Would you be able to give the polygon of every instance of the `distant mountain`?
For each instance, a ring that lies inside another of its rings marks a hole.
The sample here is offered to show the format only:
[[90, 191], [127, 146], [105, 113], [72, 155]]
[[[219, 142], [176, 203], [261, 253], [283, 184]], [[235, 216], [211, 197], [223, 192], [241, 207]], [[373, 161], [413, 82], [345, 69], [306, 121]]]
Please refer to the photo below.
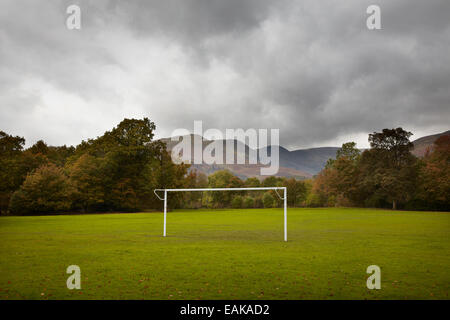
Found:
[[[285, 177], [293, 177], [299, 179], [308, 179], [321, 170], [329, 158], [334, 158], [337, 148], [319, 148], [303, 150], [290, 151], [280, 146], [279, 151], [280, 167], [276, 176]], [[219, 170], [227, 169], [237, 176], [243, 179], [251, 177], [263, 178], [260, 174], [260, 168], [264, 165], [258, 164], [248, 164], [248, 155], [252, 149], [238, 140], [232, 140], [234, 143], [234, 156], [236, 160], [238, 155], [242, 155], [238, 150], [244, 150], [244, 156], [246, 160], [246, 164], [216, 164], [212, 165], [204, 164], [191, 164], [193, 168], [208, 175]], [[173, 141], [169, 138], [162, 139], [162, 141], [166, 142], [168, 151], [171, 151], [179, 142]], [[193, 155], [194, 145], [194, 139], [202, 139], [203, 137], [191, 135], [191, 154]], [[203, 138], [202, 145], [203, 149], [213, 141]], [[222, 140], [224, 153], [226, 155], [227, 145], [226, 140]], [[268, 150], [259, 150], [258, 154], [264, 151], [270, 156], [271, 154], [271, 145]], [[193, 156], [191, 157], [191, 163], [193, 163]]]
[[335, 158], [336, 152], [339, 148], [337, 147], [324, 147], [318, 148], [302, 149], [290, 151], [280, 146], [280, 165], [287, 167], [292, 168], [310, 173], [312, 175], [316, 174], [322, 170], [329, 158]]
[[[326, 147], [318, 148], [302, 149], [298, 150], [290, 151], [280, 145], [279, 148], [280, 166], [297, 170], [308, 173], [311, 177], [322, 170], [329, 158], [335, 158], [336, 152], [339, 148], [337, 147]], [[271, 146], [269, 146], [266, 151], [270, 156], [271, 152]]]
[[[299, 179], [308, 179], [320, 172], [324, 167], [328, 159], [335, 158], [336, 152], [339, 148], [337, 147], [322, 147], [318, 148], [302, 149], [290, 151], [279, 145], [279, 151], [280, 167], [277, 176], [286, 177], [293, 177]], [[193, 164], [192, 168], [204, 173], [208, 175], [219, 170], [227, 169], [237, 176], [243, 179], [251, 177], [264, 178], [260, 174], [260, 169], [263, 165], [252, 165], [248, 164], [234, 164], [230, 165], [226, 164], [219, 165]], [[434, 141], [443, 135], [450, 135], [450, 130], [439, 134], [427, 136], [421, 138], [413, 141], [414, 147], [412, 153], [418, 157], [422, 157], [428, 149], [432, 149]], [[240, 141], [234, 140], [234, 154], [235, 160], [239, 152], [237, 147], [239, 144], [244, 151], [244, 158], [248, 161], [248, 155], [251, 149]], [[166, 142], [168, 150], [171, 151], [179, 142], [173, 141], [169, 138], [162, 139], [162, 141]], [[202, 139], [203, 137], [191, 135], [191, 141], [192, 155], [194, 148], [194, 138]], [[203, 138], [202, 145], [203, 149], [213, 141]], [[270, 156], [272, 145], [257, 151], [264, 151]], [[222, 140], [224, 153], [226, 153], [226, 140]], [[193, 162], [192, 156], [190, 161]]]
[[428, 150], [431, 152], [433, 149], [433, 145], [436, 140], [440, 137], [446, 135], [450, 135], [450, 130], [447, 131], [442, 133], [423, 137], [413, 141], [414, 147], [412, 151], [412, 153], [418, 157], [423, 157], [427, 151]]

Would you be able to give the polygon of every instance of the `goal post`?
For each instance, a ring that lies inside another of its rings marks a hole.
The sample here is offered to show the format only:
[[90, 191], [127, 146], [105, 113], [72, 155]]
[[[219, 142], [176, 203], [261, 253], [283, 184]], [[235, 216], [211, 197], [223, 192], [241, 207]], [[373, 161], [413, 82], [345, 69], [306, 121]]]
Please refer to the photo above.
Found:
[[[159, 200], [164, 201], [164, 217], [163, 236], [166, 237], [166, 228], [167, 206], [167, 200], [169, 192], [185, 192], [222, 191], [246, 191], [269, 190], [274, 190], [280, 199], [283, 200], [284, 206], [284, 241], [287, 241], [287, 187], [243, 187], [241, 188], [192, 188], [170, 189], [154, 189], [154, 193]], [[162, 198], [157, 192], [163, 192], [164, 196]], [[278, 190], [283, 190], [283, 197], [278, 192]]]

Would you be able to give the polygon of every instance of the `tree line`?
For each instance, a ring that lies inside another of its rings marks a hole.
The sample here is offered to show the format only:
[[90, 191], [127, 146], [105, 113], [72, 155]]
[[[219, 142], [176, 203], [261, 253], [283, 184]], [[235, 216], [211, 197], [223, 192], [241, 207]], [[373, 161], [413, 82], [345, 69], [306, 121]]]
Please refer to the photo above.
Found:
[[0, 132], [0, 209], [2, 214], [43, 214], [57, 212], [89, 212], [134, 211], [146, 208], [155, 208], [160, 205], [153, 193], [153, 189], [159, 187], [181, 187], [189, 166], [173, 164], [164, 143], [153, 140], [155, 124], [147, 118], [141, 120], [125, 119], [116, 127], [99, 137], [85, 141], [75, 147], [50, 147], [41, 140], [28, 149], [23, 149], [25, 142], [23, 138]]
[[436, 140], [432, 149], [428, 151], [422, 159], [416, 157], [410, 152], [413, 146], [409, 139], [412, 133], [399, 128], [394, 129], [385, 129], [380, 132], [375, 132], [369, 135], [370, 149], [362, 151], [357, 149], [354, 142], [345, 143], [337, 152], [336, 159], [328, 161], [327, 165], [314, 180], [313, 187], [309, 196], [309, 204], [315, 206], [348, 206], [390, 208], [395, 209], [399, 208], [414, 210], [450, 210], [450, 135], [442, 136]]
[[[205, 174], [192, 171], [188, 174], [187, 183], [187, 188], [231, 188], [254, 187], [287, 187], [287, 206], [296, 207], [304, 206], [307, 195], [312, 186], [311, 181], [302, 181], [291, 178], [269, 176], [263, 180], [253, 177], [243, 180], [226, 170], [220, 170], [206, 177]], [[262, 191], [258, 190], [252, 190], [248, 191], [214, 191], [177, 193], [178, 198], [170, 203], [173, 207], [194, 208], [199, 208], [203, 207], [212, 208], [271, 208], [283, 206], [283, 192], [278, 190], [278, 194], [275, 190]], [[169, 199], [175, 195], [171, 194]]]
[[[102, 136], [82, 142], [76, 146], [48, 146], [43, 140], [24, 150], [25, 139], [0, 131], [0, 214], [13, 214], [22, 215], [70, 212], [126, 212], [162, 208], [162, 202], [155, 197], [153, 190], [157, 188], [172, 188], [271, 187], [280, 186], [287, 187], [289, 207], [349, 206], [444, 210], [449, 210], [450, 176], [450, 137], [444, 136], [437, 140], [433, 149], [420, 159], [411, 154], [412, 143], [408, 140], [411, 134], [400, 128], [388, 129], [369, 135], [370, 149], [361, 152], [353, 142], [344, 144], [337, 152], [336, 159], [330, 159], [324, 169], [313, 179], [307, 180], [270, 176], [262, 180], [255, 178], [242, 179], [225, 170], [218, 171], [208, 176], [189, 168], [189, 164], [174, 164], [164, 142], [154, 139], [155, 124], [147, 118], [141, 120], [125, 119], [110, 131], [105, 132]], [[274, 190], [266, 191], [197, 192], [175, 193], [169, 197], [169, 208], [263, 208], [281, 207], [283, 202]]]

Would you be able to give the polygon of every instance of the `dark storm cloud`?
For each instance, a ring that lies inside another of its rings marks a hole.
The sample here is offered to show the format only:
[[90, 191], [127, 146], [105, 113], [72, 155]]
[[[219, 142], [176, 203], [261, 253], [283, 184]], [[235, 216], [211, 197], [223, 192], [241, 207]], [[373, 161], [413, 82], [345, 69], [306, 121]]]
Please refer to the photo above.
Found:
[[141, 0], [125, 2], [117, 0], [109, 3], [108, 8], [115, 8], [134, 30], [140, 34], [159, 33], [183, 40], [188, 44], [193, 44], [206, 38], [229, 33], [240, 33], [256, 27], [263, 21], [267, 19], [275, 8], [286, 3], [286, 0], [275, 1], [265, 0], [186, 0], [182, 1], [176, 0], [160, 1], [156, 0], [150, 1]]
[[[192, 129], [194, 120], [203, 120], [205, 128], [280, 128], [281, 144], [292, 147], [302, 147], [341, 143], [349, 140], [366, 141], [367, 133], [387, 127], [402, 126], [420, 135], [448, 129], [450, 98], [450, 3], [445, 0], [417, 1], [398, 0], [378, 1], [382, 11], [382, 30], [370, 31], [366, 28], [366, 9], [373, 1], [212, 0], [126, 1], [1, 1], [0, 10], [0, 129], [24, 136], [31, 142], [41, 138], [53, 144], [75, 144], [84, 139], [102, 134], [125, 117], [149, 117], [156, 122], [159, 136], [167, 136], [176, 128]], [[70, 31], [65, 28], [66, 8], [70, 4], [79, 4], [82, 11], [82, 31]]]

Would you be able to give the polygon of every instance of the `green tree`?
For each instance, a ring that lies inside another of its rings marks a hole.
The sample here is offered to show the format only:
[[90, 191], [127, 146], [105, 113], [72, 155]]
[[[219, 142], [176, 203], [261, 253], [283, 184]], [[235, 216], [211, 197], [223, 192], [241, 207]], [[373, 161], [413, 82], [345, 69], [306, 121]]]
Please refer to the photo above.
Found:
[[[190, 165], [183, 164], [175, 164], [172, 160], [170, 155], [167, 151], [165, 143], [158, 141], [154, 143], [157, 147], [156, 155], [157, 165], [154, 165], [153, 161], [148, 164], [148, 173], [144, 175], [145, 179], [142, 186], [151, 197], [149, 195], [148, 199], [156, 199], [153, 194], [153, 190], [155, 187], [160, 188], [184, 188], [186, 183], [186, 175]], [[177, 208], [182, 206], [183, 202], [183, 193], [172, 193], [168, 204], [169, 208]], [[157, 200], [158, 205], [162, 210], [163, 206], [161, 201]], [[149, 182], [156, 178], [155, 184]]]
[[[221, 170], [211, 174], [208, 178], [208, 184], [210, 188], [233, 188], [242, 187], [243, 183], [240, 179], [227, 170]], [[222, 192], [209, 192], [210, 201], [213, 207], [230, 207], [232, 198], [238, 193], [232, 191]]]
[[330, 181], [335, 180], [336, 170], [329, 168], [325, 168], [316, 176], [311, 184], [308, 188], [305, 204], [309, 207], [335, 206], [334, 200], [336, 194], [336, 190], [331, 187]]
[[280, 179], [274, 176], [270, 176], [266, 178], [262, 181], [262, 186], [265, 187], [274, 187], [278, 186]]
[[312, 193], [309, 193], [305, 202], [307, 207], [320, 207], [324, 206], [325, 202], [324, 200], [319, 193], [314, 192], [310, 192]]
[[14, 137], [0, 130], [0, 214], [6, 214], [9, 204], [10, 198], [14, 191], [18, 189], [24, 180], [26, 172], [24, 170], [22, 160], [22, 152], [25, 142], [24, 138], [16, 136]]
[[[207, 176], [205, 174], [198, 171], [194, 169], [195, 170], [190, 170], [187, 174], [184, 179], [185, 181], [184, 188], [206, 188], [208, 184]], [[182, 207], [187, 208], [200, 208], [203, 203], [203, 192], [186, 192], [182, 194]]]
[[243, 197], [239, 195], [237, 195], [233, 197], [231, 204], [232, 208], [242, 208], [243, 206]]
[[369, 141], [372, 149], [364, 151], [361, 158], [361, 174], [358, 178], [358, 186], [368, 194], [368, 199], [380, 199], [392, 203], [392, 209], [397, 209], [398, 202], [407, 202], [412, 196], [415, 189], [417, 173], [416, 159], [410, 152], [413, 145], [408, 138], [413, 134], [400, 128], [394, 129], [384, 129], [379, 133], [375, 132], [369, 135]]
[[271, 192], [268, 192], [264, 193], [262, 200], [263, 202], [263, 204], [265, 208], [272, 208], [276, 206], [276, 202], [274, 197], [273, 196]]
[[292, 206], [292, 207], [300, 205], [302, 201], [306, 200], [306, 187], [304, 183], [293, 178], [285, 179], [284, 186], [287, 187], [287, 202], [288, 206]]
[[[188, 166], [183, 164], [179, 165], [173, 163], [164, 142], [158, 141], [153, 141], [155, 126], [147, 117], [143, 119], [125, 119], [110, 131], [105, 132], [103, 136], [83, 142], [78, 146], [67, 162], [69, 173], [78, 189], [77, 195], [82, 199], [83, 207], [88, 210], [108, 210], [131, 211], [149, 207], [156, 208], [162, 208], [162, 203], [153, 195], [153, 188], [179, 188], [184, 186]], [[180, 205], [182, 195], [175, 195], [170, 198], [169, 207], [176, 207]], [[91, 174], [93, 170], [97, 170], [91, 182], [86, 181], [87, 177]], [[84, 155], [89, 155], [83, 159], [79, 159]]]
[[32, 154], [39, 154], [46, 155], [48, 154], [50, 149], [49, 148], [46, 143], [42, 140], [38, 140], [33, 146], [28, 149]]
[[15, 214], [42, 214], [66, 211], [70, 209], [72, 204], [72, 188], [68, 179], [61, 168], [53, 164], [48, 164], [42, 166], [32, 173], [28, 175], [21, 187], [12, 195], [10, 203], [10, 211]]
[[359, 173], [359, 163], [361, 156], [360, 150], [356, 148], [356, 142], [349, 142], [343, 144], [341, 148], [337, 150], [335, 159], [332, 166], [329, 170], [332, 171], [328, 176], [328, 181], [331, 193], [335, 201], [341, 201], [334, 204], [337, 205], [342, 205], [343, 199], [348, 199], [356, 203], [358, 202], [359, 198], [358, 199], [359, 191], [357, 185], [357, 181]]
[[336, 155], [336, 159], [342, 159], [344, 158], [349, 160], [355, 162], [359, 159], [361, 152], [360, 150], [356, 148], [356, 143], [354, 142], [348, 142], [343, 144], [341, 148], [337, 150]]
[[329, 159], [325, 167], [316, 178], [312, 190], [313, 194], [309, 197], [308, 202], [310, 206], [319, 206], [321, 205], [332, 206], [348, 204], [350, 198], [355, 203], [357, 202], [359, 191], [356, 185], [359, 171], [360, 150], [356, 149], [356, 142], [349, 142], [343, 144], [341, 148], [337, 150], [335, 159]]
[[427, 154], [424, 159], [424, 162], [420, 169], [419, 177], [418, 198], [427, 204], [427, 208], [442, 210], [450, 210], [450, 136], [442, 136], [435, 141], [434, 146], [434, 150], [431, 154]]
[[[259, 179], [255, 177], [249, 177], [251, 178], [247, 178], [244, 182], [244, 186], [247, 187], [253, 187], [253, 188], [257, 187], [261, 187], [261, 183]], [[244, 191], [246, 192], [242, 192], [243, 196], [249, 196], [253, 198], [261, 197], [261, 191]]]
[[261, 184], [258, 178], [254, 177], [249, 177], [251, 178], [247, 178], [244, 183], [245, 187], [260, 187], [261, 185]]
[[248, 196], [246, 196], [243, 201], [243, 207], [246, 208], [253, 208], [255, 205], [255, 201], [252, 197]]
[[105, 186], [111, 183], [105, 180], [110, 178], [103, 158], [97, 158], [86, 153], [81, 156], [73, 163], [68, 166], [69, 177], [75, 189], [74, 196], [74, 201], [84, 212], [95, 211], [101, 211], [105, 209], [105, 194], [107, 191]]

